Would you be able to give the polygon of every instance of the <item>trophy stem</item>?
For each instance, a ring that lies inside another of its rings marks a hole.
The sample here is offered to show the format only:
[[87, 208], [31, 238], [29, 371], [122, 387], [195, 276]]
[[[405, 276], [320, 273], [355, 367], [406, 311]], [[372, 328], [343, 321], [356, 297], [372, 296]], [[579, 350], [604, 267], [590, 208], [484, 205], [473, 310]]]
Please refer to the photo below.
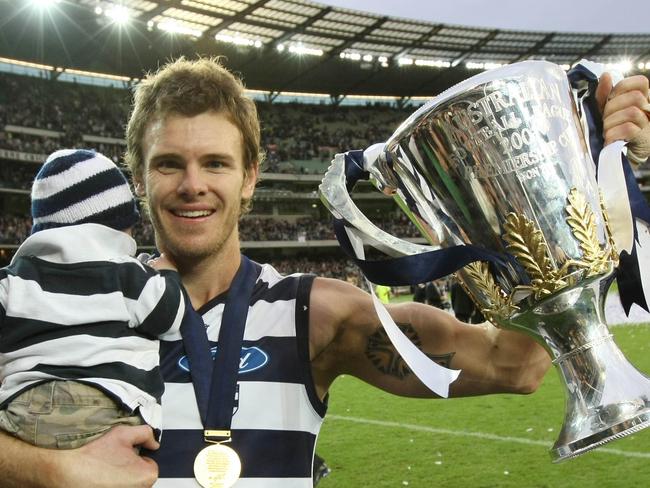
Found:
[[565, 386], [566, 395], [564, 424], [558, 438], [551, 450], [552, 462], [558, 462], [575, 457], [608, 442], [628, 435], [650, 426], [650, 380], [640, 372], [627, 360], [614, 341], [604, 319], [605, 292], [611, 281], [606, 277], [598, 277], [590, 281], [565, 291], [539, 303], [532, 309], [518, 315], [514, 323], [526, 329], [546, 347]]
[[[553, 461], [558, 462], [575, 457], [608, 442], [631, 434], [650, 426], [650, 381], [627, 361], [612, 339], [610, 334], [582, 346], [580, 350], [570, 352], [554, 361], [558, 371], [565, 381], [566, 387], [566, 411], [564, 423], [560, 434], [551, 451]], [[593, 365], [600, 364], [599, 368]]]

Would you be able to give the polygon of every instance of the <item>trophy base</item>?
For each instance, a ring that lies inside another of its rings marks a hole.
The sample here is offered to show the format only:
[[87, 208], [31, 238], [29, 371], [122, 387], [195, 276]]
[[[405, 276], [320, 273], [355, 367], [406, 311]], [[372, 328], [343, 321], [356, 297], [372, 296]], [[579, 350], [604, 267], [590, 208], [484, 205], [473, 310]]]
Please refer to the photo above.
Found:
[[622, 438], [640, 431], [650, 426], [650, 411], [646, 411], [640, 414], [594, 434], [562, 446], [551, 449], [552, 462], [557, 463], [574, 458], [614, 440]]
[[518, 314], [512, 322], [524, 328], [534, 329], [543, 340], [551, 356], [565, 388], [565, 419], [557, 440], [549, 452], [554, 463], [573, 458], [607, 443], [650, 427], [650, 380], [630, 363], [616, 344], [604, 320], [604, 298], [611, 276], [598, 276], [538, 303], [536, 307]]

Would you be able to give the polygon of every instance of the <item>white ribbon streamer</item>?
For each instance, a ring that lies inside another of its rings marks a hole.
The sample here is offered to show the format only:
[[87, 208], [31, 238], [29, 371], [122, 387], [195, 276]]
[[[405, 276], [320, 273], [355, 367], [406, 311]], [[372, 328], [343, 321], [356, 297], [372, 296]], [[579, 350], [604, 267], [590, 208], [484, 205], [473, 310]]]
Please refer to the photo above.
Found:
[[636, 219], [637, 235], [637, 244], [636, 242], [637, 257], [641, 279], [642, 290], [647, 304], [650, 300], [650, 272], [648, 272], [650, 269], [650, 230], [645, 222], [639, 219]]
[[378, 316], [389, 338], [398, 352], [409, 367], [422, 383], [439, 396], [447, 399], [449, 395], [449, 385], [457, 379], [462, 370], [455, 370], [444, 367], [434, 362], [412, 343], [410, 339], [399, 329], [381, 301], [377, 298], [372, 283], [366, 279], [371, 291], [374, 306]]
[[604, 147], [599, 156], [597, 181], [603, 196], [604, 205], [608, 215], [613, 240], [618, 252], [625, 251], [631, 254], [634, 242], [634, 232], [633, 219], [621, 157], [625, 149], [625, 141], [616, 141]]
[[[376, 297], [373, 284], [366, 277], [377, 315], [383, 327], [396, 350], [420, 381], [439, 397], [448, 398], [449, 394], [449, 385], [457, 379], [462, 370], [455, 370], [444, 367], [434, 362], [412, 343], [410, 339], [399, 329], [381, 301]], [[358, 259], [364, 259], [363, 241], [352, 228], [344, 227]]]

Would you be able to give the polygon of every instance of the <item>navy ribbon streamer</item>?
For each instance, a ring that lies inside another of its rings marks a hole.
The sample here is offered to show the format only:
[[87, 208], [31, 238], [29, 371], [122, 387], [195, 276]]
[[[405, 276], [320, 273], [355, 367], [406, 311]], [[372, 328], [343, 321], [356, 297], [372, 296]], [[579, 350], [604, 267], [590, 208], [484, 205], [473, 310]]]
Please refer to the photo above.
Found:
[[[499, 265], [505, 265], [509, 263], [516, 266], [508, 256], [498, 254], [483, 248], [472, 245], [465, 245], [453, 246], [419, 254], [375, 261], [367, 260], [358, 258], [345, 230], [346, 223], [343, 219], [333, 218], [333, 225], [335, 234], [343, 251], [354, 261], [372, 283], [395, 286], [413, 285], [435, 280], [448, 275], [475, 261], [486, 261]], [[357, 150], [345, 153], [346, 188], [350, 193], [358, 181], [369, 179], [369, 173], [363, 169], [363, 151]]]
[[[635, 240], [631, 255], [622, 251], [616, 274], [620, 300], [627, 315], [634, 302], [646, 310], [650, 311], [643, 292], [636, 246], [637, 237], [636, 218], [650, 224], [650, 208], [637, 183], [631, 166], [627, 158], [622, 153], [621, 158], [633, 220]], [[595, 95], [596, 88], [599, 80], [595, 73], [582, 65], [578, 65], [568, 73], [568, 78], [574, 88], [583, 89], [581, 106], [587, 122], [589, 133], [589, 146], [593, 160], [597, 167], [600, 153], [604, 146], [603, 127], [602, 119]]]
[[255, 267], [249, 259], [242, 255], [240, 266], [231, 285], [225, 305], [218, 340], [218, 353], [213, 361], [203, 319], [191, 306], [189, 299], [186, 294], [188, 306], [180, 329], [190, 366], [190, 373], [202, 422], [206, 430], [230, 430], [237, 386], [237, 380], [244, 332], [249, 305], [256, 279]]

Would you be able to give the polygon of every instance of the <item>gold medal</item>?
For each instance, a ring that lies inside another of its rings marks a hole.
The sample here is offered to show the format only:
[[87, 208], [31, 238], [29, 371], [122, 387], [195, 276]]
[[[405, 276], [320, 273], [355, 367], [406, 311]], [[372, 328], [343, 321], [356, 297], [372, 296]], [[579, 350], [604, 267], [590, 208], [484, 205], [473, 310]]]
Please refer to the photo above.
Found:
[[194, 471], [195, 477], [199, 484], [204, 488], [230, 488], [239, 479], [241, 472], [241, 462], [237, 453], [231, 448], [222, 444], [213, 444], [201, 450], [195, 459], [194, 464]]

